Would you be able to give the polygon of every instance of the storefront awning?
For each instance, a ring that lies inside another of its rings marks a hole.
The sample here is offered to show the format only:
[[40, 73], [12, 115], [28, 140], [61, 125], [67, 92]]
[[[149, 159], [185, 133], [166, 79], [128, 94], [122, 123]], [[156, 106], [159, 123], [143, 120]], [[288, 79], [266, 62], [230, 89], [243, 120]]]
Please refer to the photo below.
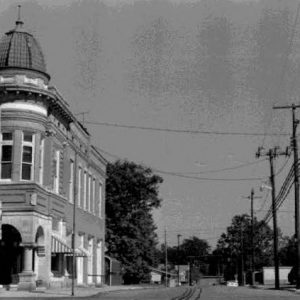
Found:
[[60, 239], [55, 236], [52, 235], [51, 244], [51, 252], [54, 253], [72, 253], [73, 251], [71, 247], [70, 247], [64, 242]]
[[[73, 256], [73, 249], [69, 246], [63, 241], [56, 236], [52, 235], [51, 240], [51, 252], [53, 253], [57, 253], [64, 254], [68, 256]], [[88, 256], [88, 252], [86, 251], [83, 250], [85, 249], [76, 248], [75, 251], [75, 256], [78, 257], [86, 257]]]

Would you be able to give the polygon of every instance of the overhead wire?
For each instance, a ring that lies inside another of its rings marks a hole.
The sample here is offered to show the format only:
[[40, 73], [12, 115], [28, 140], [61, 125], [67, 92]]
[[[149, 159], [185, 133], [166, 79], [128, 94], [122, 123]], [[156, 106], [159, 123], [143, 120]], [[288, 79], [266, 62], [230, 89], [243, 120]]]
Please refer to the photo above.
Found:
[[215, 135], [222, 135], [243, 136], [262, 136], [266, 135], [273, 136], [286, 136], [290, 134], [286, 133], [265, 133], [245, 132], [223, 131], [211, 131], [184, 129], [175, 129], [167, 128], [153, 127], [149, 127], [137, 125], [131, 125], [115, 123], [105, 122], [89, 121], [85, 121], [86, 124], [103, 126], [114, 127], [130, 129], [144, 130], [147, 131], [156, 131], [174, 133], [183, 133], [194, 134]]
[[[258, 181], [266, 179], [268, 177], [259, 177], [239, 178], [216, 178], [202, 177], [186, 175], [182, 173], [171, 172], [158, 169], [154, 168], [151, 169], [155, 172], [166, 175], [184, 178], [189, 179], [204, 181], [221, 181], [225, 182], [244, 181]], [[99, 151], [115, 159], [123, 159], [118, 156], [110, 153], [97, 146], [95, 146]]]
[[[278, 194], [275, 199], [275, 206], [276, 210], [280, 207], [286, 198], [289, 193], [290, 190], [293, 185], [294, 181], [294, 168], [295, 167], [291, 166], [290, 170]], [[269, 222], [272, 217], [272, 207], [271, 205], [263, 220], [267, 223], [268, 222]], [[299, 166], [299, 160], [298, 162], [298, 168]]]
[[202, 174], [217, 173], [225, 171], [233, 170], [241, 168], [252, 165], [260, 163], [263, 161], [267, 161], [266, 160], [264, 157], [263, 159], [257, 160], [254, 161], [241, 164], [234, 167], [231, 167], [219, 169], [208, 170], [195, 172], [177, 172], [175, 173], [182, 174]]
[[286, 167], [288, 162], [289, 162], [290, 156], [289, 156], [281, 167], [277, 172], [276, 174], [275, 172], [275, 176], [279, 175], [285, 168]]

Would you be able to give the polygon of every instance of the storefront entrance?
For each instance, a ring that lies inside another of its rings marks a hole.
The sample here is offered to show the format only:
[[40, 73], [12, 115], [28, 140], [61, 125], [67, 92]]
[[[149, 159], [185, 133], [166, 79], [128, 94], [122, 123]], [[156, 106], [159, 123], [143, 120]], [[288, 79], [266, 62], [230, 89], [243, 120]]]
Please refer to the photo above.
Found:
[[13, 284], [17, 284], [19, 281], [18, 275], [22, 269], [22, 247], [20, 247], [21, 240], [21, 236], [18, 230], [14, 227], [10, 225], [4, 224], [2, 226], [2, 238], [0, 241], [0, 284], [4, 285]]

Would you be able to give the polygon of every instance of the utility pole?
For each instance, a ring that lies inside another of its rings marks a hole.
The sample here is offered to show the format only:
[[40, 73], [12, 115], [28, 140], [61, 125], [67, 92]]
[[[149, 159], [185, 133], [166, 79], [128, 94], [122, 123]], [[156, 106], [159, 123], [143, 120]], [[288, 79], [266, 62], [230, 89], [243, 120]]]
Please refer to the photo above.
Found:
[[192, 265], [193, 261], [192, 263], [192, 258], [190, 258], [189, 261], [189, 286], [192, 286]]
[[255, 270], [255, 256], [254, 237], [254, 199], [259, 199], [262, 197], [254, 197], [254, 193], [255, 194], [253, 187], [251, 190], [250, 196], [246, 197], [246, 198], [251, 200], [251, 206], [250, 204], [251, 214], [251, 275], [252, 285], [256, 284], [255, 283], [255, 278], [254, 274]]
[[275, 109], [292, 109], [292, 136], [291, 140], [292, 144], [292, 148], [294, 155], [294, 161], [293, 166], [294, 172], [295, 204], [295, 231], [297, 260], [296, 285], [296, 289], [299, 290], [300, 288], [300, 238], [299, 234], [300, 226], [299, 217], [300, 213], [299, 208], [299, 180], [298, 157], [298, 148], [296, 135], [297, 127], [298, 123], [299, 125], [299, 120], [296, 119], [295, 114], [295, 110], [300, 107], [300, 105], [291, 104], [293, 105], [281, 106], [277, 106], [272, 108]]
[[243, 224], [242, 222], [240, 229], [241, 248], [241, 286], [244, 286], [245, 282], [244, 269], [244, 245], [243, 241], [244, 237], [243, 238], [243, 233], [244, 227], [243, 229]]
[[178, 275], [177, 273], [178, 277], [178, 287], [180, 284], [180, 264], [179, 255], [179, 251], [180, 239], [181, 235], [179, 234], [177, 234], [177, 239], [178, 243], [177, 248], [177, 255], [178, 271]]
[[75, 156], [73, 168], [74, 183], [73, 186], [73, 221], [72, 240], [72, 250], [73, 254], [72, 259], [72, 286], [71, 295], [74, 296], [75, 274], [76, 268], [75, 244], [76, 232], [76, 208], [77, 188], [77, 149], [75, 149]]
[[165, 286], [168, 287], [168, 283], [167, 270], [168, 262], [167, 247], [167, 232], [165, 227]]
[[192, 286], [193, 285], [192, 274], [194, 272], [192, 272], [194, 261], [196, 257], [197, 256], [189, 256], [187, 257], [189, 261], [189, 286]]
[[277, 220], [276, 205], [275, 198], [276, 200], [275, 185], [274, 164], [274, 160], [277, 156], [282, 155], [287, 155], [287, 151], [283, 152], [279, 152], [279, 147], [276, 147], [269, 149], [269, 151], [262, 153], [263, 147], [259, 147], [255, 157], [259, 158], [261, 156], [266, 156], [269, 158], [270, 166], [270, 181], [272, 189], [272, 205], [273, 225], [273, 229], [274, 233], [273, 237], [274, 249], [274, 255], [275, 277], [275, 289], [280, 289], [279, 278], [279, 267], [278, 246], [278, 239]]

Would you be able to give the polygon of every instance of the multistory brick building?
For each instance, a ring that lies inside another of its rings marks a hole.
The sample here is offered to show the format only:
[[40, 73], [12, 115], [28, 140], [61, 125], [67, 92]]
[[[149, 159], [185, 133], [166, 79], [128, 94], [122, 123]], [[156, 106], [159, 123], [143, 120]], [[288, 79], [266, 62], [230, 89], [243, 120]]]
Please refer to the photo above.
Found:
[[[1, 221], [0, 250], [0, 284], [8, 287], [15, 283], [19, 289], [32, 289], [41, 284], [48, 287], [52, 285], [63, 286], [70, 284], [73, 271], [72, 257], [74, 252], [76, 259], [75, 281], [77, 285], [102, 284], [104, 271], [105, 205], [105, 183], [106, 161], [90, 143], [91, 138], [86, 128], [75, 118], [68, 105], [56, 88], [50, 85], [50, 77], [47, 72], [43, 53], [35, 37], [23, 29], [23, 23], [19, 18], [15, 28], [4, 35], [0, 40], [0, 108], [1, 112], [0, 157], [0, 205]], [[73, 218], [75, 212], [75, 253], [72, 247]]]

